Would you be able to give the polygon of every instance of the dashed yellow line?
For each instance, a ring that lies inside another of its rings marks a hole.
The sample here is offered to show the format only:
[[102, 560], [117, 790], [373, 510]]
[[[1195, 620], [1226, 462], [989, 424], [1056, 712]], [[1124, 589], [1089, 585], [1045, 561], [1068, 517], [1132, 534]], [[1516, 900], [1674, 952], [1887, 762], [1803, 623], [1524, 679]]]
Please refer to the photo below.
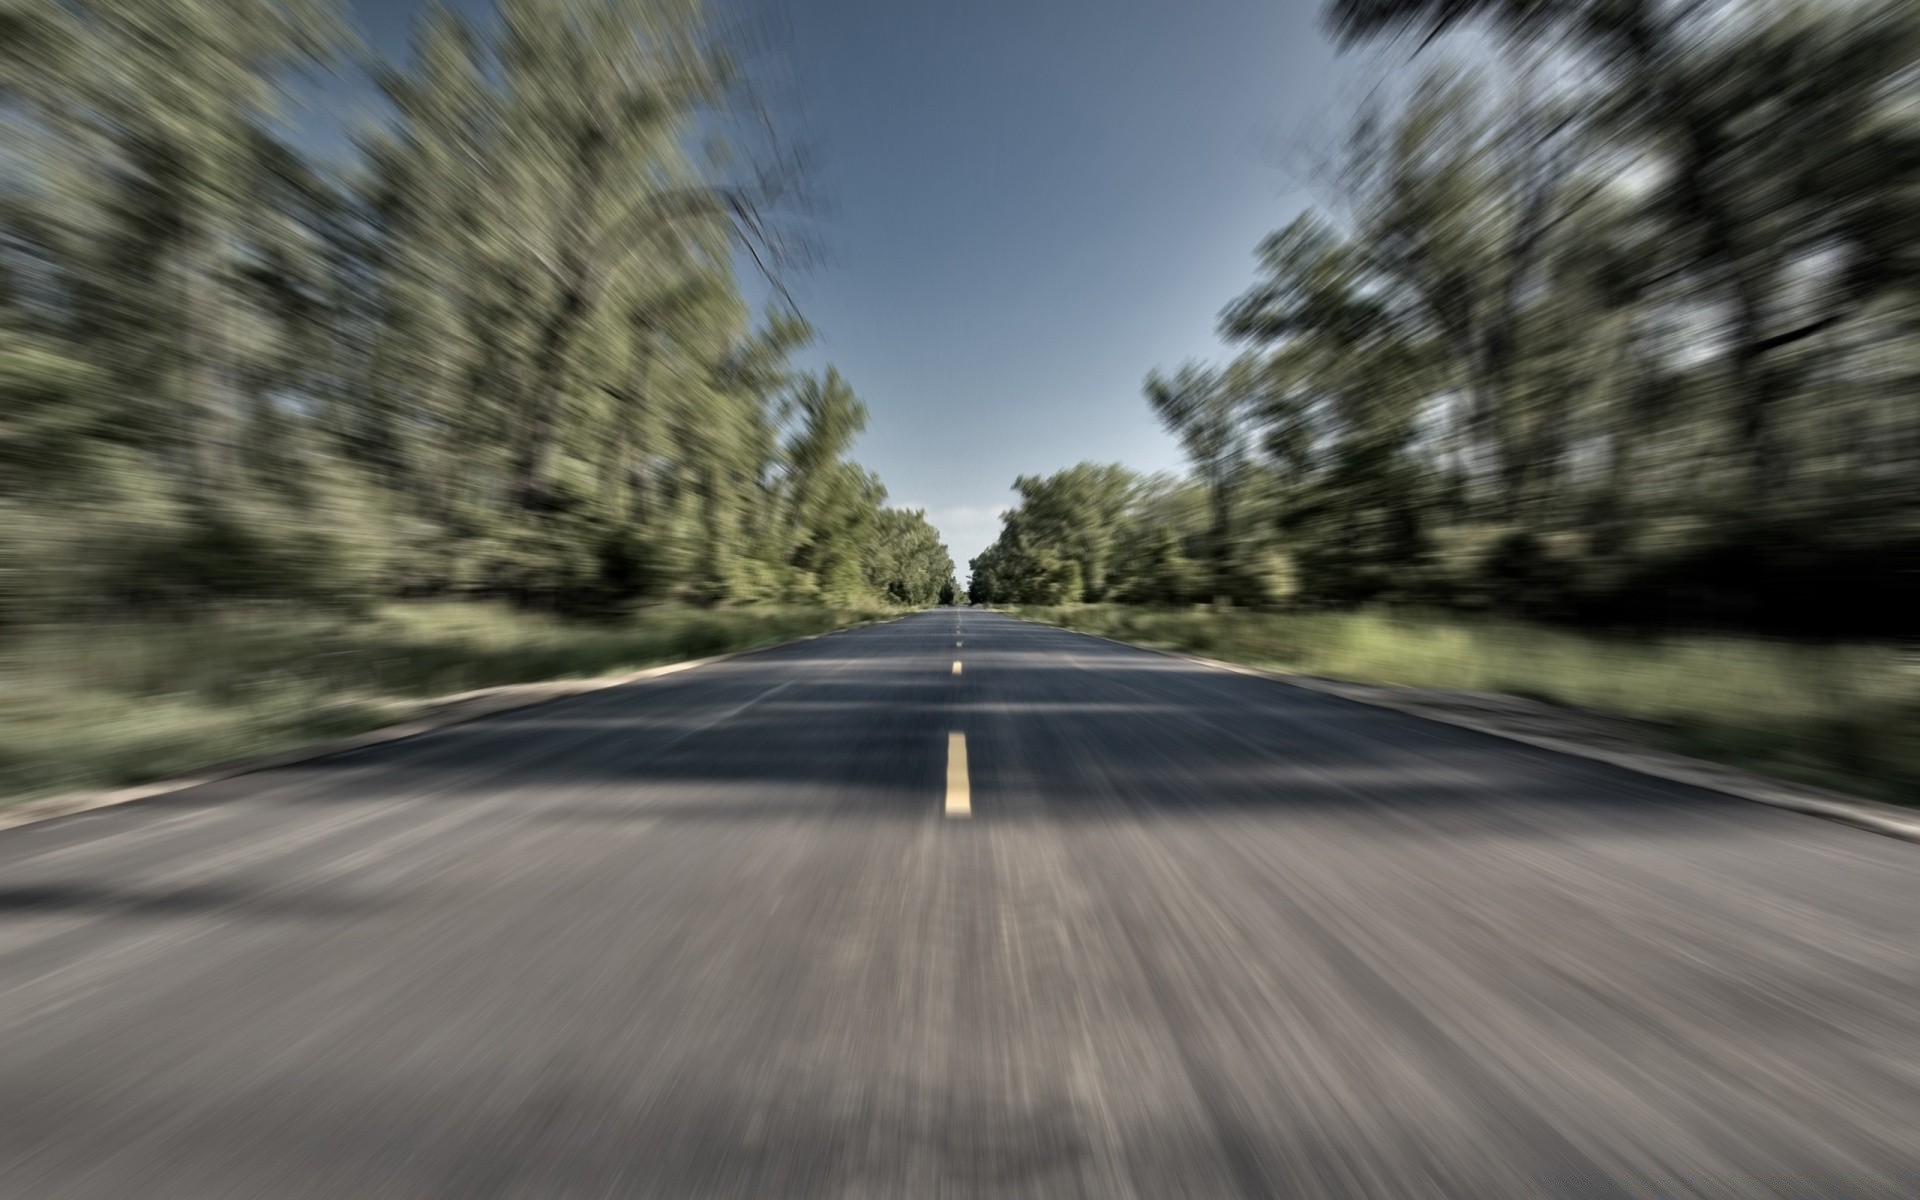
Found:
[[945, 806], [945, 815], [949, 818], [967, 818], [971, 816], [971, 803], [966, 738], [964, 732], [949, 732]]
[[956, 660], [952, 663], [951, 674], [955, 676], [961, 675], [963, 670], [963, 666], [961, 661]]

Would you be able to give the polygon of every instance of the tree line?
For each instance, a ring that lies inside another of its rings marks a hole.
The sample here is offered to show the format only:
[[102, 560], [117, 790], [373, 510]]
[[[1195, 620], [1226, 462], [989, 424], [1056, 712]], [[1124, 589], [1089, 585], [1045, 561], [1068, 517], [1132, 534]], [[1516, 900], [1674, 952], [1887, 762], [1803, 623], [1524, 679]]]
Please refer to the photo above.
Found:
[[304, 149], [289, 120], [289, 98], [306, 77], [364, 58], [333, 0], [17, 0], [0, 8], [0, 620], [272, 599], [352, 605], [391, 595], [495, 595], [562, 611], [610, 611], [639, 600], [933, 603], [952, 583], [952, 561], [922, 513], [888, 508], [882, 482], [848, 456], [867, 411], [838, 373], [804, 374], [791, 361], [810, 331], [785, 305], [754, 318], [734, 272], [735, 259], [776, 267], [789, 247], [780, 222], [799, 174], [746, 93], [727, 32], [685, 0], [500, 0], [481, 18], [430, 5], [405, 62], [370, 65], [387, 115], [356, 132], [354, 152], [335, 162]]
[[1091, 465], [1016, 484], [1020, 497], [996, 543], [973, 564], [976, 601], [1037, 603], [1102, 600], [1336, 606], [1382, 601], [1499, 609], [1596, 623], [1733, 625], [1818, 633], [1911, 631], [1920, 588], [1920, 6], [1905, 0], [1733, 0], [1333, 0], [1325, 17], [1344, 44], [1384, 43], [1395, 61], [1316, 176], [1321, 202], [1262, 243], [1255, 283], [1219, 317], [1235, 358], [1152, 374], [1145, 395], [1193, 464], [1186, 480], [1143, 480]]

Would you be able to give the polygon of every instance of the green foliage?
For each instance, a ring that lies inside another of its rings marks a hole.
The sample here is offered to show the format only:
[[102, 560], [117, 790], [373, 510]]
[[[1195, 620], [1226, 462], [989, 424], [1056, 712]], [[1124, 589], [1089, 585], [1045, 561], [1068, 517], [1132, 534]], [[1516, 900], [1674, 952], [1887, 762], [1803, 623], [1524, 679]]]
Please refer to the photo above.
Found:
[[940, 542], [938, 532], [927, 522], [923, 512], [891, 509], [880, 512], [874, 536], [875, 548], [866, 562], [866, 586], [896, 604], [916, 607], [955, 603], [954, 565], [945, 546]]
[[[1205, 539], [1205, 528], [1188, 529], [1197, 511], [1191, 503], [1181, 506], [1169, 481], [1141, 478], [1117, 465], [1081, 464], [1047, 477], [1020, 477], [1015, 485], [1022, 503], [1005, 514], [1002, 535], [971, 565], [970, 601], [977, 604], [1050, 604], [1094, 602], [1139, 594], [1162, 596], [1171, 588], [1176, 600], [1197, 592], [1202, 583], [1187, 559], [1187, 541]], [[1184, 523], [1180, 532], [1167, 527], [1168, 517]]]
[[[1141, 643], [1373, 682], [1523, 694], [1644, 722], [1647, 737], [1684, 751], [1896, 800], [1920, 799], [1920, 697], [1910, 656], [1889, 645], [1784, 642], [1733, 636], [1604, 637], [1568, 632], [1566, 624], [1642, 629], [1717, 627], [1850, 637], [1913, 633], [1920, 600], [1920, 166], [1920, 6], [1893, 0], [1675, 5], [1653, 0], [1333, 0], [1329, 22], [1347, 40], [1411, 33], [1418, 74], [1358, 115], [1326, 181], [1329, 201], [1263, 243], [1255, 283], [1222, 313], [1220, 332], [1245, 348], [1229, 364], [1148, 376], [1146, 400], [1186, 449], [1193, 477], [1094, 502], [1074, 469], [1046, 482], [1081, 497], [1092, 541], [1058, 520], [1025, 479], [999, 539], [974, 565], [973, 597], [1056, 623]], [[1058, 584], [1058, 563], [1099, 561], [1101, 585], [1075, 597]], [[1471, 26], [1457, 57], [1434, 63], [1424, 41]]]
[[360, 132], [362, 155], [341, 167], [310, 161], [278, 137], [282, 103], [296, 75], [337, 60], [350, 46], [336, 3], [320, 0], [21, 0], [7, 7], [0, 66], [0, 476], [0, 621], [118, 618], [139, 609], [278, 599], [355, 608], [395, 595], [498, 596], [561, 613], [604, 614], [643, 602], [933, 602], [944, 554], [920, 517], [885, 510], [885, 489], [848, 457], [866, 412], [837, 373], [806, 379], [788, 361], [809, 335], [796, 315], [772, 312], [755, 328], [732, 270], [735, 251], [774, 264], [785, 244], [771, 213], [794, 185], [778, 147], [716, 145], [742, 95], [738, 74], [698, 5], [677, 0], [502, 0], [472, 19], [437, 5], [421, 17], [409, 63], [373, 64], [392, 117]]
[[1220, 332], [1244, 348], [1229, 364], [1150, 374], [1145, 398], [1186, 450], [1204, 512], [1103, 501], [1123, 550], [1110, 554], [1060, 533], [1025, 487], [1000, 541], [976, 567], [976, 597], [1044, 603], [1053, 554], [1081, 563], [1088, 600], [1340, 608], [1376, 602], [1452, 606], [1598, 624], [1732, 626], [1821, 634], [1912, 632], [1920, 600], [1920, 190], [1920, 7], [1904, 0], [1746, 0], [1708, 7], [1647, 0], [1333, 0], [1329, 22], [1346, 39], [1475, 29], [1457, 45], [1415, 46], [1410, 77], [1376, 89], [1323, 177], [1326, 208], [1299, 217], [1260, 246], [1256, 281], [1221, 314]]
[[[933, 604], [952, 568], [924, 516], [887, 509], [881, 484], [849, 458], [866, 411], [837, 373], [805, 378], [789, 362], [810, 333], [790, 312], [753, 322], [731, 268], [735, 251], [773, 265], [783, 241], [769, 214], [792, 181], [743, 153], [720, 153], [740, 81], [698, 5], [677, 0], [502, 0], [472, 19], [430, 6], [406, 64], [372, 64], [392, 109], [344, 165], [311, 161], [279, 138], [282, 103], [298, 74], [338, 60], [351, 41], [331, 0], [14, 0], [0, 9], [0, 624], [0, 794], [147, 779], [202, 762], [392, 720], [419, 696], [689, 656], [830, 627], [878, 604]], [[431, 596], [510, 600], [515, 608], [408, 600]], [[661, 603], [764, 606], [751, 612], [695, 612]]]

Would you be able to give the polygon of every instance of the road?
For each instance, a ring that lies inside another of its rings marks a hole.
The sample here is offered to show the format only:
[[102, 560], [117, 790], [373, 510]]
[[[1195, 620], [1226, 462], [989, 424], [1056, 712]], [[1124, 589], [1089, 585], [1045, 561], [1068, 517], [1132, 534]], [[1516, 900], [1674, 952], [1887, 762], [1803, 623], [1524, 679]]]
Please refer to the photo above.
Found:
[[0, 834], [0, 1196], [30, 1198], [1088, 1197], [1650, 1195], [1913, 1195], [1920, 1186], [1920, 846], [981, 611], [936, 611], [169, 797]]

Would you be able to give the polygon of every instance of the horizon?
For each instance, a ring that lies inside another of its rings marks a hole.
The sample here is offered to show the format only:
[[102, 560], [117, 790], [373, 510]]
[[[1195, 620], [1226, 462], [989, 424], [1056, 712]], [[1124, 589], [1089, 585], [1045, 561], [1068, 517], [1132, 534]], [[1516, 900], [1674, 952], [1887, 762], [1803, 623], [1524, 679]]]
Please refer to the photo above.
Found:
[[[1148, 371], [1219, 354], [1214, 315], [1252, 281], [1257, 243], [1307, 206], [1284, 150], [1326, 132], [1310, 128], [1348, 69], [1319, 28], [1318, 5], [1235, 0], [1195, 15], [1173, 6], [1072, 0], [1038, 15], [1009, 0], [958, 10], [909, 11], [865, 0], [769, 8], [785, 42], [761, 67], [792, 100], [793, 131], [819, 150], [818, 187], [828, 212], [812, 229], [824, 249], [821, 265], [780, 279], [817, 336], [794, 360], [805, 369], [838, 368], [871, 414], [854, 453], [886, 483], [890, 506], [926, 510], [960, 571], [996, 537], [1017, 475], [1050, 473], [1082, 461], [1116, 462], [1143, 473], [1183, 469], [1176, 441], [1155, 421], [1140, 392]], [[417, 1], [352, 0], [371, 50], [403, 59]], [[344, 150], [340, 127], [369, 96], [366, 82], [350, 72], [317, 91], [327, 128], [307, 135]], [[749, 260], [737, 262], [743, 292], [758, 306], [774, 297]], [[457, 9], [483, 13], [486, 0], [460, 0]]]

